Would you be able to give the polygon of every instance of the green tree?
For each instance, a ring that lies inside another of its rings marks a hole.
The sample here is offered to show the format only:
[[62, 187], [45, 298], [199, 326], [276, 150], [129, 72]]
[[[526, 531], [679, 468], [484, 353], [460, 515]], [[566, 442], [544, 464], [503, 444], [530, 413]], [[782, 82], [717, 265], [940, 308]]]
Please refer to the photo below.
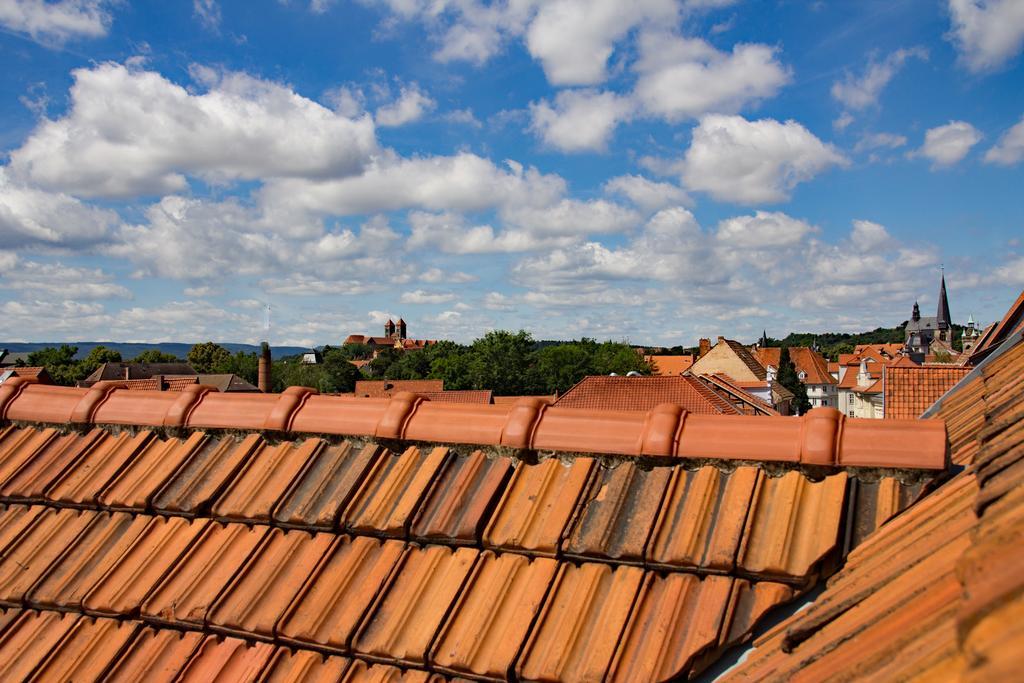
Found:
[[173, 354], [166, 353], [158, 349], [147, 349], [134, 357], [132, 361], [138, 363], [167, 363], [180, 362], [180, 359]]
[[[368, 344], [354, 343], [347, 343], [339, 348], [348, 360], [367, 360], [373, 358], [373, 350]], [[326, 353], [327, 347], [324, 348]]]
[[597, 345], [592, 340], [584, 339], [578, 342], [543, 347], [536, 352], [536, 372], [545, 393], [564, 392], [588, 375], [596, 374], [594, 349]]
[[254, 385], [258, 383], [258, 354], [255, 352], [250, 352], [238, 351], [216, 366], [215, 372], [220, 373], [227, 373], [234, 374], [248, 382]]
[[210, 341], [194, 345], [187, 354], [187, 360], [198, 373], [207, 374], [223, 372], [222, 368], [230, 362], [231, 355], [228, 350], [216, 343]]
[[797, 415], [803, 415], [811, 406], [808, 398], [805, 384], [800, 380], [794, 364], [790, 358], [788, 347], [783, 347], [780, 356], [780, 366], [775, 380], [794, 394], [793, 408]]
[[27, 358], [27, 365], [33, 367], [42, 366], [46, 368], [51, 378], [57, 385], [72, 386], [80, 379], [85, 377], [79, 375], [80, 371], [79, 362], [74, 359], [78, 351], [78, 347], [64, 344], [59, 347], [51, 347], [31, 352]]
[[370, 375], [379, 378], [386, 377], [389, 368], [401, 358], [402, 352], [390, 347], [381, 350], [376, 357], [371, 360], [368, 366]]
[[490, 389], [497, 395], [533, 394], [541, 390], [533, 365], [535, 344], [531, 335], [523, 329], [517, 332], [501, 331], [490, 331], [483, 337], [474, 341], [470, 348], [469, 375], [474, 389]]
[[637, 351], [627, 343], [607, 341], [597, 346], [594, 353], [594, 366], [597, 374], [609, 374], [613, 372], [622, 375], [634, 371], [643, 374], [650, 374], [651, 367]]
[[470, 364], [471, 356], [468, 348], [450, 341], [442, 341], [431, 347], [432, 354], [430, 378], [443, 380], [445, 390], [462, 390], [474, 388], [470, 373]]
[[326, 389], [320, 389], [325, 393], [346, 393], [354, 390], [356, 381], [362, 378], [362, 374], [341, 349], [325, 348], [323, 355], [323, 363], [319, 366], [322, 370]]

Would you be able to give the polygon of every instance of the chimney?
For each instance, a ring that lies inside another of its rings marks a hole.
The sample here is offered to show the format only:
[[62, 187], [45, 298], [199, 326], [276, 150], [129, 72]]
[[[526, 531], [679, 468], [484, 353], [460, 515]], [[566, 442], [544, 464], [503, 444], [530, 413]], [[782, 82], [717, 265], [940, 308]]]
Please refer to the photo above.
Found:
[[126, 365], [125, 365], [123, 369], [124, 371], [124, 375], [123, 379], [125, 380], [129, 380], [131, 379], [130, 374], [130, 366]]
[[270, 394], [272, 382], [272, 375], [271, 354], [268, 342], [262, 342], [258, 368], [258, 387], [261, 392]]
[[701, 338], [699, 341], [699, 351], [698, 358], [702, 357], [707, 354], [710, 350], [710, 339], [706, 338]]

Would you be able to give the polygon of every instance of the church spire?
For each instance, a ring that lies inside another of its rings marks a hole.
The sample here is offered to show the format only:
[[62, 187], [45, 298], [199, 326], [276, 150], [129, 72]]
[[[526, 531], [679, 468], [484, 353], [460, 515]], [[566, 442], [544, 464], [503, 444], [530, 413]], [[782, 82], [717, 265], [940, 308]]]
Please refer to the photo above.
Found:
[[940, 288], [937, 313], [936, 318], [936, 324], [938, 329], [947, 329], [951, 327], [951, 321], [949, 312], [949, 308], [943, 269]]

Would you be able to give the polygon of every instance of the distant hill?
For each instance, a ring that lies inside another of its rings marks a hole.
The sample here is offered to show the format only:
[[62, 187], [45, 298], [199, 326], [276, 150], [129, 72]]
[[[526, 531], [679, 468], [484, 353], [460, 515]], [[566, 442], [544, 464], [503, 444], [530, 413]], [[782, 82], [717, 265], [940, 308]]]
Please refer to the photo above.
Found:
[[[119, 352], [124, 360], [128, 361], [146, 350], [157, 349], [183, 359], [194, 344], [173, 342], [159, 343], [90, 342], [82, 341], [80, 342], [0, 342], [0, 349], [5, 349], [12, 353], [30, 352], [51, 347], [58, 347], [65, 343], [79, 348], [75, 358], [84, 359], [95, 346], [103, 346]], [[309, 349], [305, 347], [287, 346], [272, 347], [272, 355], [276, 358], [303, 353]], [[259, 352], [259, 347], [255, 345], [236, 343], [218, 343], [232, 353], [240, 351], [249, 352]]]

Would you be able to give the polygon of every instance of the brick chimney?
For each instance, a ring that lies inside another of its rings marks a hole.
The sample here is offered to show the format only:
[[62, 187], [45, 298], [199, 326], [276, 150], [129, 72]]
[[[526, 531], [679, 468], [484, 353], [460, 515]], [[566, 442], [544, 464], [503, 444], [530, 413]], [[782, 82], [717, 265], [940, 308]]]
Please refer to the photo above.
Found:
[[272, 386], [272, 361], [270, 348], [268, 342], [262, 342], [258, 368], [258, 387], [261, 392], [270, 393]]
[[698, 358], [703, 356], [707, 354], [710, 350], [710, 339], [706, 338], [701, 338], [699, 341], [699, 351]]

